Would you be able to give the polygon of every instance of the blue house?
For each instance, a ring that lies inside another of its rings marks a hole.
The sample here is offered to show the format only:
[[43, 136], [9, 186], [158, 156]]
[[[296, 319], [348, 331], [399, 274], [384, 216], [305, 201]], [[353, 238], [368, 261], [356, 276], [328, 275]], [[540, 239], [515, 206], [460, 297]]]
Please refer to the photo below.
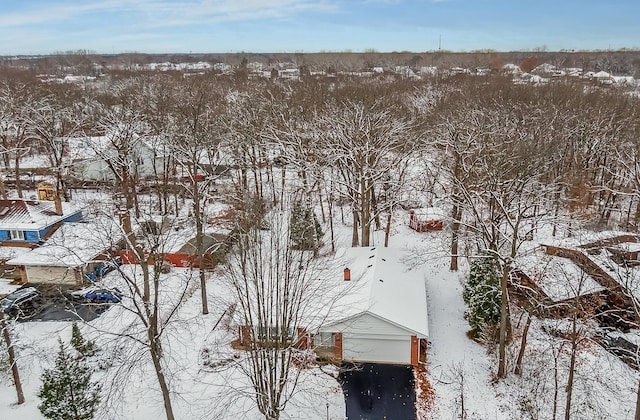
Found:
[[9, 200], [0, 200], [0, 247], [23, 247], [32, 248], [44, 242], [63, 222], [80, 222], [83, 218], [81, 209], [70, 203], [62, 202], [58, 199], [54, 201], [40, 201], [32, 200], [13, 199]]

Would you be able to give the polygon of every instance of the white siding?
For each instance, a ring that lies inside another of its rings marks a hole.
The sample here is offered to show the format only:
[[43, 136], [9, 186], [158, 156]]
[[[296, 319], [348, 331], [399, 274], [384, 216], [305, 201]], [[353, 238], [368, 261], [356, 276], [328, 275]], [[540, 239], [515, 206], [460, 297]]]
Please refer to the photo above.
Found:
[[71, 285], [75, 285], [76, 283], [74, 272], [72, 269], [68, 269], [64, 267], [28, 266], [26, 267], [26, 271], [28, 282], [33, 283], [67, 284]]
[[409, 331], [379, 318], [366, 313], [364, 313], [354, 318], [321, 329], [321, 331], [339, 332], [343, 332], [344, 335], [353, 334], [367, 334], [369, 333], [385, 335], [396, 335], [398, 336], [405, 335], [409, 336], [414, 334]]
[[410, 336], [391, 336], [365, 335], [359, 336], [349, 335], [343, 337], [343, 350], [342, 359], [348, 361], [373, 362], [384, 363], [407, 364], [411, 363], [411, 340]]

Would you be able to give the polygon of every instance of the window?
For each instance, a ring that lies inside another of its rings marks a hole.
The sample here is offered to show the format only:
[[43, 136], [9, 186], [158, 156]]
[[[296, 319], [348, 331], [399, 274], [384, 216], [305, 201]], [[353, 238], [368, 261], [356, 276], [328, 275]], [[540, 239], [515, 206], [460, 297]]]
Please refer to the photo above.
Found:
[[25, 240], [25, 233], [24, 231], [16, 230], [10, 230], [10, 239], [13, 240]]
[[330, 332], [319, 332], [319, 333], [315, 335], [314, 340], [316, 348], [317, 347], [333, 347], [335, 344], [335, 334]]
[[268, 342], [285, 341], [283, 342], [291, 341], [294, 337], [294, 333], [292, 328], [277, 328], [272, 326], [266, 327], [258, 326], [254, 328], [254, 333], [256, 338], [260, 341]]

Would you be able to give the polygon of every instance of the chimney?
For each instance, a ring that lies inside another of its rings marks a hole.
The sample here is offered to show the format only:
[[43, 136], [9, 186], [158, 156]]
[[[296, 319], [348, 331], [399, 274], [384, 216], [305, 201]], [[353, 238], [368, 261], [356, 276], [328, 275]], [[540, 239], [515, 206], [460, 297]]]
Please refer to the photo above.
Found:
[[55, 214], [62, 216], [63, 214], [61, 199], [60, 199], [59, 195], [56, 194], [55, 199], [54, 197]]
[[350, 281], [351, 279], [350, 270], [349, 268], [345, 268], [344, 271], [344, 281]]

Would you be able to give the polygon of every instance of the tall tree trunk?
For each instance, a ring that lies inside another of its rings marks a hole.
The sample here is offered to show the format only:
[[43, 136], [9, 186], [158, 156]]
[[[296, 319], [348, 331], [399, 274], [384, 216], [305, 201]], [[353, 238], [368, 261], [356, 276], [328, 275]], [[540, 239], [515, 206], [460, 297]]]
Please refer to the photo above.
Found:
[[21, 173], [20, 168], [20, 158], [18, 154], [17, 154], [14, 161], [15, 167], [16, 191], [17, 190], [18, 197], [22, 199], [23, 198], [23, 194], [22, 187], [20, 180]]
[[3, 335], [5, 343], [8, 353], [8, 358], [12, 373], [14, 384], [16, 389], [17, 397], [17, 403], [22, 405], [25, 401], [25, 399], [23, 391], [14, 349], [11, 338], [5, 318], [4, 312], [0, 309], [0, 328], [2, 328]]
[[159, 344], [156, 337], [152, 337], [150, 345], [150, 350], [155, 371], [162, 394], [165, 411], [167, 420], [174, 420], [174, 416], [172, 406], [169, 389], [162, 367], [161, 358], [161, 352]]
[[373, 183], [370, 183], [369, 188], [370, 188], [371, 204], [371, 208], [373, 212], [373, 214], [375, 218], [375, 223], [376, 229], [381, 229], [381, 223], [376, 196]]
[[370, 208], [371, 204], [370, 199], [370, 190], [367, 184], [366, 179], [362, 178], [360, 185], [361, 207], [361, 215], [360, 219], [361, 227], [361, 246], [366, 247], [370, 246], [370, 233], [371, 227]]
[[571, 413], [572, 395], [575, 369], [577, 349], [578, 344], [577, 329], [576, 325], [577, 323], [577, 313], [578, 308], [576, 306], [572, 321], [571, 353], [569, 369], [569, 373], [567, 381], [566, 392], [565, 416], [565, 420], [569, 420]]
[[517, 375], [521, 375], [522, 369], [522, 363], [526, 347], [527, 341], [527, 337], [530, 325], [532, 320], [531, 316], [528, 316], [528, 318], [524, 328], [521, 343], [520, 349], [518, 355], [514, 372]]
[[460, 181], [462, 175], [461, 162], [461, 156], [455, 147], [454, 149], [454, 178], [453, 204], [451, 216], [453, 220], [452, 227], [451, 252], [450, 269], [452, 271], [457, 271], [458, 269], [459, 238], [460, 222], [462, 210], [460, 205], [459, 194], [460, 194], [459, 187], [456, 183]]
[[457, 271], [458, 269], [459, 238], [460, 222], [461, 212], [461, 208], [456, 199], [454, 199], [454, 202], [451, 215], [453, 220], [452, 225], [452, 234], [451, 245], [450, 252], [451, 250], [450, 269], [452, 271]]
[[387, 217], [387, 222], [385, 230], [385, 241], [384, 246], [388, 248], [390, 232], [391, 222], [392, 216], [390, 212]]
[[506, 375], [506, 348], [509, 324], [508, 295], [507, 287], [510, 270], [510, 261], [505, 261], [503, 265], [503, 271], [500, 282], [501, 290], [501, 313], [499, 339], [499, 363], [497, 377], [503, 379]]
[[355, 205], [352, 212], [353, 214], [353, 219], [352, 240], [352, 247], [357, 247], [359, 244], [358, 223], [358, 213], [355, 207]]
[[203, 216], [201, 206], [201, 200], [197, 178], [193, 175], [192, 180], [192, 185], [194, 196], [193, 195], [194, 203], [194, 216], [196, 224], [196, 251], [198, 256], [199, 268], [199, 274], [201, 294], [202, 310], [202, 314], [208, 314], [208, 304], [206, 284], [206, 279], [204, 267], [204, 259], [203, 238], [204, 234], [203, 223]]

